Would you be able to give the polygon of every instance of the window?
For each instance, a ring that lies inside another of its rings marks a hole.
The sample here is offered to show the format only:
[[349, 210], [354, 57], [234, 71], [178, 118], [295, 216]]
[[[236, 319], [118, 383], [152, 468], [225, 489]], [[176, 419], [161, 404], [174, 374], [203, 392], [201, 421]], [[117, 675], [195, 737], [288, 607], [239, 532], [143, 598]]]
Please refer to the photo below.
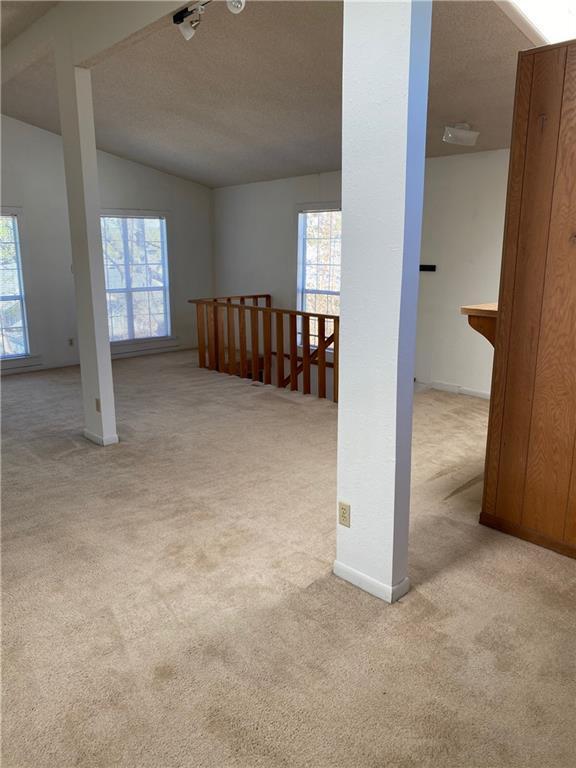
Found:
[[[341, 211], [337, 210], [302, 211], [299, 216], [299, 307], [302, 311], [324, 314], [339, 315], [340, 307], [341, 251]], [[311, 344], [317, 343], [317, 325], [315, 320], [310, 320]], [[333, 324], [327, 320], [326, 327], [327, 337], [332, 333]]]
[[29, 351], [24, 294], [22, 275], [18, 221], [16, 215], [1, 215], [0, 220], [0, 247], [1, 251], [0, 272], [0, 329], [1, 339], [0, 358], [9, 358], [28, 355]]
[[165, 218], [160, 217], [102, 216], [101, 222], [110, 340], [115, 341], [170, 336], [170, 321]]

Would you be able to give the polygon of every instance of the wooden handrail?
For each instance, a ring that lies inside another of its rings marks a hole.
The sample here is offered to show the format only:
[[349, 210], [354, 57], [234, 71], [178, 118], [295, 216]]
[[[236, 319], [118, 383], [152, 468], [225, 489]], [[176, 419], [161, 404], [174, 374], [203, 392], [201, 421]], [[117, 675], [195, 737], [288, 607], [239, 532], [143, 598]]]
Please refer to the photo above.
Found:
[[[272, 313], [279, 312], [288, 315], [293, 315], [299, 317], [317, 318], [322, 317], [328, 320], [339, 320], [340, 319], [338, 315], [334, 315], [318, 313], [313, 313], [269, 306], [258, 306], [259, 311]], [[188, 303], [197, 304], [208, 304], [213, 305], [220, 304], [223, 306], [227, 306], [230, 302], [217, 299], [189, 299]], [[244, 306], [241, 304], [233, 304], [233, 306]]]
[[[300, 389], [299, 377], [302, 376], [301, 389], [304, 395], [312, 392], [311, 365], [317, 366], [317, 395], [326, 398], [327, 369], [333, 369], [333, 398], [336, 403], [338, 396], [338, 364], [339, 316], [273, 307], [270, 294], [249, 294], [223, 297], [194, 299], [188, 301], [196, 306], [197, 318], [199, 366], [271, 385], [273, 378], [273, 360], [275, 364], [274, 382], [278, 388], [289, 387], [294, 391]], [[312, 336], [318, 337], [316, 346], [311, 345]], [[333, 359], [328, 361], [326, 353], [330, 349]], [[285, 369], [286, 358], [289, 362], [288, 375]], [[317, 333], [311, 333], [314, 326]], [[286, 315], [288, 322], [283, 322]]]
[[271, 294], [248, 294], [246, 295], [237, 295], [208, 298], [192, 299], [188, 300], [189, 303], [208, 302], [212, 303], [217, 302], [224, 302], [229, 303], [235, 301], [244, 304], [247, 300], [264, 299], [267, 307], [271, 305]]

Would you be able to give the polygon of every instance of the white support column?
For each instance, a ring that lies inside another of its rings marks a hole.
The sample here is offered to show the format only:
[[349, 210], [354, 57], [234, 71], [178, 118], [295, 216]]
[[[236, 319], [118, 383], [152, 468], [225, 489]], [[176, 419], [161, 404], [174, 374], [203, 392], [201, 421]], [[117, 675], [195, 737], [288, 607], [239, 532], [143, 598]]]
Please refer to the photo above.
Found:
[[95, 135], [90, 70], [74, 67], [71, 47], [67, 40], [58, 40], [55, 49], [62, 138], [63, 142], [75, 292], [85, 425], [84, 435], [99, 445], [118, 443], [116, 424], [103, 262], [100, 228], [100, 206]]
[[351, 504], [350, 527], [337, 526], [337, 554], [333, 573], [391, 603], [408, 592], [408, 541], [413, 383], [425, 153], [425, 144], [431, 16], [431, 4], [428, 0], [364, 1], [345, 0], [344, 15], [342, 207], [343, 215], [340, 384], [338, 439], [338, 500]]

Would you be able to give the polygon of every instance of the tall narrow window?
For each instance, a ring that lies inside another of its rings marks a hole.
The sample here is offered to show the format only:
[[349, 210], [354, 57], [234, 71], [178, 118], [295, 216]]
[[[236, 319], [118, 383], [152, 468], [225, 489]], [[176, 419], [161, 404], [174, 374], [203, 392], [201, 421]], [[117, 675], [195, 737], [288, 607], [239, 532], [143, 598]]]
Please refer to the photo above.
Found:
[[103, 216], [101, 222], [110, 340], [115, 341], [166, 336], [170, 335], [170, 319], [165, 218], [159, 217]]
[[[302, 311], [339, 316], [340, 308], [341, 250], [341, 211], [337, 210], [302, 211], [299, 215], [299, 307]], [[312, 344], [317, 342], [317, 323], [312, 319], [310, 326]], [[332, 324], [329, 320], [326, 325], [327, 336], [332, 333]]]
[[18, 221], [16, 215], [1, 215], [0, 220], [0, 247], [1, 251], [0, 272], [0, 327], [1, 339], [0, 358], [8, 358], [29, 355], [29, 350], [23, 282], [22, 277]]

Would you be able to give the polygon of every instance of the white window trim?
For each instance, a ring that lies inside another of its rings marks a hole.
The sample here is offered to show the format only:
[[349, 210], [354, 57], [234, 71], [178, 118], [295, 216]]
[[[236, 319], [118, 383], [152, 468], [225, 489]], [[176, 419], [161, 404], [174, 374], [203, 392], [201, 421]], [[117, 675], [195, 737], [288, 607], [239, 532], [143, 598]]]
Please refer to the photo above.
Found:
[[322, 211], [341, 211], [341, 201], [335, 201], [331, 201], [308, 203], [301, 203], [297, 204], [295, 212], [295, 223], [294, 230], [296, 233], [297, 243], [296, 247], [297, 257], [297, 309], [302, 312], [303, 302], [303, 292], [302, 288], [303, 280], [303, 256], [301, 248], [302, 240], [302, 234], [300, 230], [301, 223], [300, 214], [304, 213]]
[[41, 365], [41, 357], [33, 354], [33, 338], [30, 325], [30, 315], [29, 311], [30, 295], [28, 287], [31, 283], [31, 277], [25, 264], [24, 253], [28, 253], [28, 245], [24, 212], [22, 206], [13, 206], [1, 205], [0, 210], [0, 215], [17, 217], [17, 224], [20, 266], [20, 270], [22, 281], [22, 297], [25, 329], [28, 352], [24, 354], [0, 359], [3, 369], [30, 367], [25, 362], [31, 359], [35, 360], [37, 365]]
[[[296, 231], [297, 243], [296, 247], [297, 255], [297, 310], [302, 312], [304, 291], [302, 291], [303, 273], [303, 255], [301, 251], [302, 238], [300, 228], [300, 214], [304, 213], [320, 211], [342, 211], [341, 201], [331, 201], [327, 202], [301, 203], [296, 205], [294, 231]], [[326, 357], [327, 361], [333, 362], [333, 350], [326, 350]], [[299, 354], [302, 354], [302, 348], [299, 344], [298, 349]]]
[[[174, 306], [172, 296], [172, 273], [170, 256], [171, 248], [171, 239], [172, 217], [170, 212], [156, 209], [101, 208], [100, 217], [153, 218], [163, 218], [165, 222], [166, 246], [166, 257], [168, 276], [168, 301], [170, 316], [170, 324], [171, 334], [164, 336], [148, 337], [110, 341], [111, 353], [113, 358], [130, 356], [132, 354], [138, 354], [145, 350], [151, 352], [180, 347], [179, 338], [172, 333], [173, 329]], [[104, 250], [102, 245], [102, 257], [104, 258]]]

